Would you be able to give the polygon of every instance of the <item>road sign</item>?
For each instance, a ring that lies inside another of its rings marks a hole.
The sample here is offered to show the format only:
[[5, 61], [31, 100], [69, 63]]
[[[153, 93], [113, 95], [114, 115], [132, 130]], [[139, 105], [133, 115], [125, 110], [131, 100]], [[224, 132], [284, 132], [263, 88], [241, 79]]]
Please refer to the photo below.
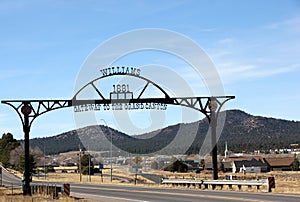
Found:
[[132, 165], [132, 168], [138, 169], [142, 169], [142, 165]]

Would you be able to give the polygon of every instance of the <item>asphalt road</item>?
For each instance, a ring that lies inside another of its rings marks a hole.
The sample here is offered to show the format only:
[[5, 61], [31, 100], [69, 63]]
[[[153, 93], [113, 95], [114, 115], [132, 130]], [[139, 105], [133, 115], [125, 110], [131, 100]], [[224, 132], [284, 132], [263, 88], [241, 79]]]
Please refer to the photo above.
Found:
[[257, 202], [259, 201], [264, 202], [277, 201], [284, 202], [282, 201], [293, 202], [300, 201], [300, 196], [265, 193], [230, 192], [222, 191], [187, 189], [156, 188], [150, 187], [129, 186], [113, 185], [98, 185], [76, 184], [71, 184], [71, 194], [74, 196], [92, 199], [94, 201], [108, 201], [116, 202], [121, 201], [148, 202], [193, 202], [197, 201], [210, 202], [230, 202], [234, 201], [249, 202]]
[[[16, 187], [20, 188], [21, 186], [21, 179], [16, 177], [1, 166], [0, 166], [2, 169], [2, 185], [9, 187], [13, 186]], [[0, 178], [1, 180], [1, 176]]]
[[147, 178], [149, 180], [158, 184], [160, 184], [163, 176], [155, 175], [157, 174], [151, 174], [143, 173], [139, 175], [144, 176], [142, 177]]

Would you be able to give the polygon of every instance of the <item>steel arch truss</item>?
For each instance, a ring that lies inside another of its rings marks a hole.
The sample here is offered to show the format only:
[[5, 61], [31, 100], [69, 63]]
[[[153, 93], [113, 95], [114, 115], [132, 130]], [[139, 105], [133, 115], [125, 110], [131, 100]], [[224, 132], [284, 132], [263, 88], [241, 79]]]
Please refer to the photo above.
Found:
[[[218, 178], [217, 173], [217, 150], [215, 136], [216, 138], [216, 119], [222, 107], [226, 101], [236, 98], [233, 96], [223, 96], [201, 97], [185, 97], [171, 98], [165, 90], [155, 83], [146, 78], [141, 76], [138, 74], [112, 73], [113, 74], [106, 74], [96, 79], [89, 82], [85, 85], [76, 93], [72, 99], [68, 100], [5, 100], [0, 102], [12, 106], [18, 114], [22, 122], [25, 139], [25, 169], [24, 176], [25, 182], [23, 192], [24, 195], [31, 195], [30, 186], [29, 159], [29, 135], [31, 126], [34, 120], [39, 116], [45, 113], [58, 109], [69, 107], [74, 107], [82, 105], [104, 104], [129, 103], [157, 103], [184, 106], [198, 111], [204, 114], [208, 119], [211, 124], [212, 130], [212, 145], [214, 145], [212, 152], [214, 176], [214, 180]], [[145, 84], [140, 93], [134, 99], [133, 92], [128, 91], [130, 89], [121, 92], [115, 91], [110, 93], [110, 97], [106, 98], [100, 90], [95, 84], [95, 82], [103, 78], [116, 75], [131, 76], [136, 77], [145, 81]], [[78, 99], [77, 95], [88, 86], [92, 87], [101, 99], [92, 100], [90, 99]], [[150, 84], [163, 93], [164, 96], [160, 98], [143, 98], [144, 93]]]
[[[101, 104], [131, 103], [157, 103], [184, 106], [198, 111], [204, 114], [210, 122], [210, 117], [212, 110], [219, 112], [224, 104], [229, 100], [235, 98], [235, 96], [219, 96], [191, 97], [175, 97], [171, 98], [166, 91], [157, 84], [150, 80], [146, 78], [139, 75], [133, 74], [116, 73], [116, 74], [105, 75], [97, 78], [89, 82], [85, 85], [74, 95], [72, 99], [68, 100], [5, 100], [1, 102], [10, 106], [15, 109], [19, 116], [22, 122], [23, 127], [25, 124], [24, 118], [25, 114], [21, 111], [24, 106], [28, 106], [31, 108], [31, 112], [28, 114], [29, 122], [29, 128], [35, 119], [36, 118], [44, 113], [58, 109], [69, 107], [74, 107], [82, 105]], [[104, 96], [101, 90], [95, 84], [98, 80], [112, 76], [129, 76], [138, 78], [144, 80], [145, 84], [140, 92], [137, 96], [129, 98], [119, 99], [112, 99], [111, 92], [109, 98]], [[77, 99], [78, 94], [89, 86], [91, 86], [99, 96], [102, 99]], [[165, 96], [158, 98], [142, 98], [145, 91], [149, 86], [150, 84], [160, 91]]]
[[15, 109], [15, 110], [18, 114], [22, 122], [23, 127], [25, 124], [24, 118], [21, 114], [25, 115], [22, 111], [22, 107], [26, 106], [30, 107], [31, 111], [28, 115], [29, 121], [29, 125], [30, 127], [35, 118], [47, 112], [58, 109], [72, 106], [72, 101], [70, 100], [3, 100], [5, 101], [0, 101], [4, 104], [6, 104], [10, 106]]

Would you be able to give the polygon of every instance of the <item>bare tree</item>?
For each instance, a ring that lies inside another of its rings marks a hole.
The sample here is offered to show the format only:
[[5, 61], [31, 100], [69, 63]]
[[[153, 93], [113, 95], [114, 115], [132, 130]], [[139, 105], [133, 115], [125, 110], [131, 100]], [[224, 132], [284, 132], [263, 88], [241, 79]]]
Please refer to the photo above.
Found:
[[44, 154], [39, 147], [36, 146], [34, 149], [30, 149], [30, 153], [34, 158], [35, 163], [36, 161], [37, 166], [40, 166], [44, 164]]
[[20, 145], [10, 152], [10, 156], [9, 163], [14, 166], [17, 167], [20, 163], [21, 158], [24, 154], [24, 149], [22, 145]]
[[[20, 145], [10, 152], [10, 156], [9, 163], [15, 167], [16, 168], [18, 168], [20, 165], [21, 160], [24, 156], [24, 146], [22, 145]], [[30, 149], [30, 155], [33, 156], [34, 162], [36, 162], [37, 165], [43, 165], [44, 161], [44, 155], [42, 151], [37, 147], [33, 148], [35, 149]]]

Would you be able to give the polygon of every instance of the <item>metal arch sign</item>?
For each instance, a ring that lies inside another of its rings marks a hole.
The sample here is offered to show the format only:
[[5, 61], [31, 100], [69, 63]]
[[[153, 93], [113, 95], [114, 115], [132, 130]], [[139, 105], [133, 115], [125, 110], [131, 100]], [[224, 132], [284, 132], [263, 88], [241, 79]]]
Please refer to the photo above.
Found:
[[[141, 75], [141, 69], [134, 67], [108, 67], [110, 68], [100, 69], [101, 76], [91, 81], [85, 85], [76, 93], [72, 99], [72, 104], [74, 107], [74, 112], [96, 111], [107, 110], [167, 110], [167, 104], [175, 105], [179, 105], [191, 108], [201, 112], [209, 119], [211, 110], [209, 107], [209, 103], [213, 100], [219, 111], [225, 102], [229, 100], [234, 98], [234, 96], [225, 96], [203, 97], [181, 97], [171, 98], [166, 91], [157, 84]], [[145, 81], [145, 84], [140, 92], [136, 96], [130, 89], [130, 84], [113, 84], [109, 97], [103, 95], [101, 89], [97, 88], [95, 83], [101, 79], [106, 78], [112, 76], [129, 76], [133, 77], [138, 78]], [[82, 100], [77, 98], [78, 94], [89, 86], [91, 86], [99, 96], [102, 99], [94, 100]], [[165, 97], [149, 98], [144, 98], [143, 95], [145, 91], [149, 86], [149, 83], [162, 93]], [[218, 99], [226, 99], [222, 101]]]
[[[217, 168], [216, 125], [216, 119], [223, 105], [229, 100], [235, 98], [235, 96], [190, 97], [170, 97], [166, 91], [157, 84], [141, 75], [141, 71], [139, 68], [131, 67], [108, 67], [99, 71], [103, 75], [89, 82], [85, 85], [69, 100], [2, 100], [1, 103], [13, 107], [21, 119], [25, 136], [25, 170], [24, 174], [25, 178], [24, 193], [26, 195], [30, 195], [29, 151], [29, 135], [31, 126], [34, 120], [39, 116], [47, 112], [58, 109], [69, 107], [74, 107], [74, 112], [92, 111], [109, 110], [167, 110], [167, 104], [178, 105], [191, 108], [204, 114], [208, 119], [211, 124], [212, 130], [213, 159], [214, 171], [214, 179], [217, 179]], [[129, 76], [141, 79], [145, 81], [145, 84], [139, 94], [135, 95], [130, 89], [130, 84], [112, 84], [112, 90], [109, 94], [109, 97], [105, 97], [99, 88], [96, 87], [95, 82], [103, 78], [122, 75], [123, 76]], [[77, 95], [90, 85], [101, 98], [99, 99], [78, 99]], [[143, 96], [144, 92], [150, 85], [156, 87], [164, 96], [160, 97], [148, 98]]]
[[[141, 110], [145, 109], [158, 110], [167, 110], [167, 103], [159, 103], [155, 102], [149, 98], [143, 100], [142, 96], [149, 84], [151, 84], [164, 94], [165, 98], [170, 99], [169, 95], [158, 85], [146, 78], [141, 76], [141, 69], [134, 67], [122, 67], [111, 67], [103, 69], [100, 69], [102, 76], [93, 80], [85, 85], [77, 92], [73, 98], [73, 102], [77, 103], [77, 95], [82, 91], [89, 86], [93, 87], [99, 96], [103, 101], [95, 101], [100, 104], [86, 104], [78, 105], [74, 106], [74, 112], [96, 111], [107, 110]], [[101, 79], [108, 77], [115, 76], [130, 76], [138, 78], [144, 80], [146, 84], [145, 85], [140, 93], [136, 96], [134, 96], [134, 92], [130, 89], [130, 84], [112, 84], [112, 90], [109, 94], [109, 98], [106, 98], [101, 91], [101, 90], [96, 87], [95, 83]]]
[[[177, 105], [187, 107], [198, 111], [204, 114], [210, 122], [212, 112], [216, 112], [216, 117], [225, 103], [226, 101], [236, 98], [233, 96], [222, 96], [188, 97], [170, 97], [164, 89], [149, 79], [141, 76], [141, 69], [134, 67], [108, 67], [100, 70], [101, 76], [89, 82], [80, 88], [75, 94], [72, 99], [60, 100], [2, 100], [1, 103], [13, 107], [19, 116], [22, 122], [23, 128], [30, 128], [34, 120], [41, 115], [50, 111], [62, 108], [70, 107], [74, 107], [74, 112], [96, 111], [107, 110], [167, 110], [167, 105]], [[131, 91], [129, 84], [112, 84], [112, 90], [108, 96], [104, 96], [103, 92], [97, 87], [95, 83], [100, 80], [108, 77], [112, 77], [114, 76], [123, 76], [134, 77], [145, 81], [145, 84], [137, 95]], [[99, 96], [100, 99], [79, 99], [78, 95], [88, 87], [92, 87]], [[143, 92], [151, 85], [163, 94], [163, 97], [145, 97]]]
[[[34, 120], [41, 115], [53, 110], [69, 107], [74, 107], [74, 111], [79, 113], [88, 110], [98, 111], [101, 110], [146, 110], [144, 109], [167, 110], [167, 105], [177, 105], [187, 107], [198, 111], [204, 114], [208, 119], [211, 124], [211, 137], [215, 136], [216, 123], [216, 119], [221, 108], [226, 101], [234, 98], [234, 96], [217, 96], [195, 97], [170, 97], [161, 87], [142, 75], [141, 69], [133, 67], [108, 67], [115, 61], [121, 57], [134, 52], [144, 50], [161, 50], [178, 57], [196, 69], [198, 73], [203, 73], [203, 77], [208, 86], [213, 86], [215, 81], [220, 82], [220, 78], [217, 71], [209, 58], [197, 43], [185, 36], [172, 31], [160, 29], [150, 29], [145, 29], [135, 30], [121, 34], [106, 41], [98, 47], [93, 52], [84, 63], [79, 75], [84, 75], [78, 77], [75, 83], [75, 94], [73, 98], [61, 100], [3, 100], [2, 103], [13, 107], [21, 119], [25, 136], [25, 186], [24, 194], [30, 194], [29, 163], [29, 136], [30, 128]], [[124, 83], [120, 85], [114, 83], [108, 97], [95, 85], [96, 81], [103, 78], [117, 75], [132, 76], [146, 81], [142, 91], [138, 95], [132, 94], [131, 86]], [[94, 91], [99, 95], [99, 99], [80, 99], [76, 96], [88, 86], [91, 86]], [[152, 85], [164, 95], [161, 97], [145, 97], [143, 92], [147, 89], [149, 85]], [[213, 152], [214, 178], [216, 178], [217, 166], [216, 146], [212, 137]], [[223, 95], [224, 91], [210, 89], [213, 95]], [[95, 73], [100, 71], [101, 77], [94, 80]], [[215, 79], [209, 79], [211, 74], [216, 75]], [[98, 66], [106, 68], [99, 70]], [[100, 60], [97, 56], [101, 56]]]

